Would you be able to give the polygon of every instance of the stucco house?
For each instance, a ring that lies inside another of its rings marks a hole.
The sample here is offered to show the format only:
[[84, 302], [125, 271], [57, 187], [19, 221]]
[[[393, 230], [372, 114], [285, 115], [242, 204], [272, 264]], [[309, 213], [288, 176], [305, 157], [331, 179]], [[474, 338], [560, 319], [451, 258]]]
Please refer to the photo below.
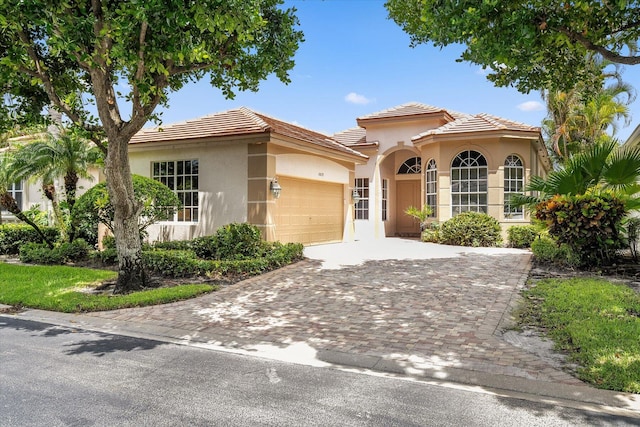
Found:
[[[159, 180], [175, 191], [183, 205], [173, 219], [148, 228], [150, 241], [180, 240], [213, 234], [217, 228], [231, 222], [249, 222], [259, 227], [267, 240], [308, 244], [419, 234], [419, 223], [403, 213], [407, 207], [430, 205], [434, 221], [444, 221], [463, 211], [485, 212], [497, 218], [505, 231], [511, 225], [530, 223], [527, 212], [508, 204], [511, 193], [521, 192], [532, 175], [545, 176], [551, 167], [539, 128], [486, 114], [466, 114], [418, 103], [409, 103], [357, 118], [355, 127], [329, 136], [244, 108], [238, 108], [179, 123], [141, 130], [129, 143], [131, 172]], [[33, 191], [29, 188], [22, 196], [24, 207], [30, 206]]]

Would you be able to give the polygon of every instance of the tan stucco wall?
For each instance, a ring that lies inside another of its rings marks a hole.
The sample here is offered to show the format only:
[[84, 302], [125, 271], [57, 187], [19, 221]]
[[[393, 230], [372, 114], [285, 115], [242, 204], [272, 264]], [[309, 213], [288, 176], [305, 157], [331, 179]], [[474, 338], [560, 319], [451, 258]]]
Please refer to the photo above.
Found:
[[161, 147], [154, 147], [148, 144], [144, 147], [130, 147], [130, 161], [132, 173], [151, 177], [152, 162], [159, 161], [198, 159], [199, 163], [199, 219], [198, 223], [172, 222], [164, 222], [150, 226], [148, 240], [152, 242], [160, 240], [185, 240], [214, 233], [217, 228], [231, 222], [245, 222], [247, 218], [247, 207], [248, 190], [247, 185], [248, 141], [237, 140], [228, 142], [220, 141], [206, 143], [165, 145]]

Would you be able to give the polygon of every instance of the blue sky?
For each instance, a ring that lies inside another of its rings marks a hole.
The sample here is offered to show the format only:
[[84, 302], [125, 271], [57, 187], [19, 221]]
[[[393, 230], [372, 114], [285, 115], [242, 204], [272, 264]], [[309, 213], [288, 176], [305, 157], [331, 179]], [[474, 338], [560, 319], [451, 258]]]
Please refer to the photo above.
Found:
[[[473, 64], [456, 62], [463, 48], [458, 45], [441, 49], [425, 45], [409, 48], [409, 37], [392, 21], [388, 19], [383, 0], [286, 0], [286, 6], [295, 6], [306, 41], [301, 45], [295, 57], [296, 67], [290, 72], [291, 82], [287, 86], [274, 77], [263, 82], [258, 92], [239, 92], [234, 100], [226, 100], [219, 90], [211, 87], [206, 80], [188, 86], [170, 96], [169, 108], [162, 112], [163, 123], [168, 124], [242, 106], [324, 133], [331, 134], [355, 126], [357, 117], [412, 101], [419, 102], [465, 113], [477, 113], [484, 112], [538, 126], [547, 113], [538, 93], [522, 94], [511, 88], [497, 88], [487, 81], [481, 69]], [[627, 127], [620, 126], [617, 136], [624, 141], [640, 121], [640, 100], [631, 104], [632, 124]], [[640, 89], [640, 65], [626, 68], [623, 75], [625, 81]]]

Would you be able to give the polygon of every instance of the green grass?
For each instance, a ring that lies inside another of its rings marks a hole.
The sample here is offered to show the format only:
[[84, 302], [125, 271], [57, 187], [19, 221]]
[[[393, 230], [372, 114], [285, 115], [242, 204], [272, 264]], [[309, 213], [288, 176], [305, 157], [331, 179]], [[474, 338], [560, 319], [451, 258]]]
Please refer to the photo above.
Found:
[[532, 323], [546, 329], [558, 348], [569, 354], [571, 360], [579, 365], [577, 373], [579, 378], [600, 388], [635, 393], [640, 393], [640, 296], [627, 286], [615, 284], [599, 279], [574, 278], [569, 280], [549, 279], [538, 282], [535, 287], [525, 292], [525, 301], [521, 314], [521, 323]]
[[98, 286], [102, 281], [115, 279], [116, 272], [101, 270], [63, 266], [29, 266], [0, 263], [0, 303], [9, 305], [64, 312], [81, 312], [111, 310], [120, 308], [139, 307], [167, 303], [189, 298], [218, 289], [211, 285], [185, 285], [147, 290], [124, 295], [96, 295], [80, 292], [79, 289]]

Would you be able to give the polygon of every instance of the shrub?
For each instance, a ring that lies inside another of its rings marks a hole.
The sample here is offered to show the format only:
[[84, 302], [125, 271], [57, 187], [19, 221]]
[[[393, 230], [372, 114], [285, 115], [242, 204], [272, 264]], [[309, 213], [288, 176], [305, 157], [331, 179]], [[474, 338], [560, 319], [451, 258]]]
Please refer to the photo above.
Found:
[[438, 243], [440, 242], [440, 226], [438, 222], [433, 222], [428, 224], [421, 234], [421, 239], [423, 242]]
[[638, 260], [638, 245], [640, 242], [640, 218], [636, 217], [628, 218], [627, 227], [627, 237], [630, 251], [632, 256], [634, 260]]
[[573, 252], [569, 246], [565, 244], [560, 244], [551, 238], [549, 237], [543, 236], [534, 240], [531, 244], [531, 249], [534, 256], [537, 261], [544, 264], [553, 264], [566, 267], [576, 267], [579, 263], [578, 257]]
[[520, 225], [518, 226], [513, 226], [509, 227], [507, 231], [509, 246], [515, 248], [527, 248], [531, 247], [532, 242], [535, 240], [539, 233], [537, 227], [530, 225]]
[[213, 236], [206, 236], [197, 238], [192, 241], [191, 247], [198, 257], [205, 259], [228, 260], [238, 260], [254, 258], [260, 254], [262, 243], [260, 230], [256, 226], [245, 223], [232, 223], [219, 228]]
[[86, 259], [91, 247], [82, 239], [77, 239], [70, 243], [66, 242], [62, 243], [56, 246], [52, 249], [45, 244], [39, 243], [27, 243], [20, 248], [20, 260], [27, 263], [48, 264], [63, 264], [67, 262], [72, 262]]
[[615, 259], [617, 250], [625, 246], [621, 231], [621, 222], [626, 213], [624, 203], [616, 197], [605, 194], [598, 195], [590, 194], [583, 195], [557, 195], [536, 205], [536, 217], [546, 222], [551, 236], [555, 237], [559, 242], [567, 244], [578, 257], [580, 266], [595, 266], [610, 263]]
[[181, 240], [175, 240], [177, 241], [155, 242], [150, 246], [155, 249], [176, 250], [193, 250], [193, 240], [187, 240], [185, 241]]
[[[0, 254], [7, 254], [14, 255], [20, 253], [20, 247], [27, 243], [41, 243], [42, 241], [40, 237], [37, 233], [31, 226], [24, 224], [5, 224], [0, 226]], [[58, 230], [52, 227], [41, 227], [41, 231], [45, 234], [50, 241], [56, 241], [59, 236]]]
[[106, 265], [114, 265], [118, 262], [117, 253], [117, 249], [109, 247], [104, 249], [101, 251], [94, 251], [90, 253], [91, 258], [102, 263]]
[[441, 224], [439, 231], [440, 239], [441, 243], [453, 245], [478, 247], [481, 246], [497, 246], [502, 243], [501, 234], [501, 228], [497, 220], [486, 214], [474, 212], [463, 212]]

